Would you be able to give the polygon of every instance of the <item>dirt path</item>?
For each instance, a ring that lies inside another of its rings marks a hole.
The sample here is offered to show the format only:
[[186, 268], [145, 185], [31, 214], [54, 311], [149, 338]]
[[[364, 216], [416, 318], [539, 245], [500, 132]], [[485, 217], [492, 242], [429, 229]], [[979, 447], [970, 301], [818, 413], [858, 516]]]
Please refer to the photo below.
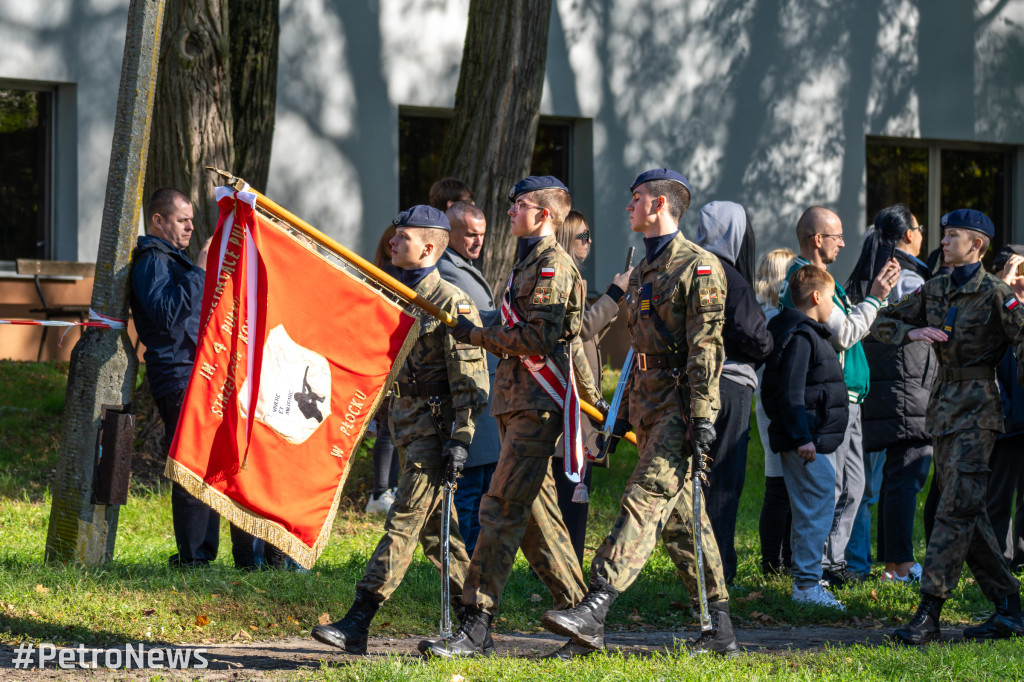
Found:
[[[303, 637], [274, 641], [201, 645], [209, 667], [176, 672], [169, 670], [110, 671], [110, 675], [104, 675], [103, 654], [99, 654], [99, 670], [57, 670], [53, 661], [44, 669], [14, 670], [15, 647], [0, 645], [0, 679], [16, 680], [69, 678], [78, 679], [147, 679], [155, 673], [175, 679], [235, 680], [240, 679], [273, 679], [279, 671], [315, 670], [323, 663], [342, 663], [356, 659], [333, 648]], [[842, 646], [857, 644], [884, 645], [885, 630], [873, 629], [792, 627], [786, 628], [744, 629], [737, 634], [743, 650], [776, 653], [821, 650], [825, 645]], [[680, 632], [653, 631], [649, 632], [611, 632], [606, 637], [608, 648], [629, 655], [644, 655], [673, 649]], [[557, 648], [565, 640], [546, 633], [538, 634], [507, 633], [494, 635], [497, 654], [533, 658], [541, 656]], [[422, 636], [404, 638], [371, 638], [369, 646], [369, 656], [398, 655], [418, 657], [416, 646]], [[944, 629], [944, 640], [959, 640], [960, 630]], [[683, 636], [692, 637], [694, 632], [686, 632]], [[89, 661], [91, 652], [84, 656]]]

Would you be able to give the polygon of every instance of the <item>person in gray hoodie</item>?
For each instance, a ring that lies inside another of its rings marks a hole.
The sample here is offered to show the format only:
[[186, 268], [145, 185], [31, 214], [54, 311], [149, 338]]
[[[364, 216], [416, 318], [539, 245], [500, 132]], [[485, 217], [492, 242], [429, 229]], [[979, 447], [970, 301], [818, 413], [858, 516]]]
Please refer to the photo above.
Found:
[[743, 206], [733, 202], [715, 200], [700, 210], [696, 243], [719, 258], [726, 276], [724, 343], [726, 356], [719, 385], [721, 407], [714, 424], [717, 437], [710, 449], [711, 462], [708, 487], [705, 494], [707, 511], [721, 552], [726, 582], [732, 585], [738, 568], [734, 540], [739, 501], [745, 480], [750, 417], [753, 395], [758, 383], [756, 370], [773, 352], [773, 339], [766, 327], [766, 318], [750, 284], [755, 250], [753, 231]]

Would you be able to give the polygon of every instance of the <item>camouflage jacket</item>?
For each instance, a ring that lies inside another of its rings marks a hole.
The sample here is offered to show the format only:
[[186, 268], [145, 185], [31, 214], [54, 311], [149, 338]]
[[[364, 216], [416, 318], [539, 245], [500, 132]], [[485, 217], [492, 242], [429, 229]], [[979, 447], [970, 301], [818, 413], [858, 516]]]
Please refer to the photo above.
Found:
[[[552, 356], [562, 372], [567, 374], [568, 364], [567, 349], [572, 340], [578, 336], [582, 325], [585, 295], [581, 277], [571, 259], [559, 245], [552, 234], [540, 240], [526, 258], [514, 265], [511, 287], [513, 305], [522, 322], [510, 327], [499, 325], [473, 330], [471, 337], [473, 343], [502, 358], [498, 365], [491, 404], [491, 413], [495, 415], [525, 409], [559, 411], [558, 406], [539, 385], [521, 361], [518, 356]], [[578, 349], [573, 355], [577, 385], [582, 400], [594, 403], [600, 396], [583, 354]]]
[[[927, 429], [936, 436], [963, 429], [978, 428], [1002, 432], [1004, 428], [999, 389], [994, 378], [994, 369], [1005, 353], [1008, 344], [1014, 344], [1020, 383], [1024, 357], [1024, 304], [1019, 304], [1010, 287], [982, 267], [960, 287], [956, 287], [949, 276], [940, 276], [926, 282], [917, 291], [908, 294], [895, 304], [881, 310], [871, 329], [874, 338], [886, 343], [898, 344], [904, 341], [908, 332], [916, 328], [930, 326], [947, 331], [949, 341], [933, 344], [940, 369], [930, 397], [926, 414]], [[992, 378], [972, 378], [957, 380], [948, 373], [961, 368], [993, 368]]]
[[[485, 408], [488, 402], [489, 376], [483, 352], [472, 345], [456, 343], [444, 324], [432, 316], [424, 315], [418, 326], [418, 337], [398, 375], [394, 389], [396, 396], [390, 412], [392, 432], [397, 445], [403, 446], [416, 439], [438, 435], [428, 402], [428, 395], [403, 395], [402, 387], [414, 382], [419, 388], [429, 384], [449, 385], [448, 395], [444, 396], [441, 422], [447, 431], [454, 421], [455, 428], [453, 437], [467, 444], [471, 443], [475, 427], [475, 415]], [[461, 290], [442, 279], [434, 269], [414, 287], [415, 291], [454, 316], [461, 314], [479, 324], [479, 314], [471, 299]], [[440, 440], [445, 441], [450, 434], [445, 432]]]
[[[635, 426], [646, 427], [671, 414], [682, 414], [689, 418], [707, 418], [713, 421], [719, 408], [719, 380], [725, 357], [723, 335], [726, 282], [724, 272], [717, 258], [688, 240], [680, 233], [668, 243], [651, 264], [643, 259], [631, 274], [625, 300], [629, 316], [628, 323], [637, 360], [629, 380], [628, 401], [624, 401], [619, 416], [628, 418]], [[681, 404], [673, 367], [643, 369], [646, 363], [646, 355], [665, 357], [675, 352], [682, 386], [682, 398], [686, 404]], [[664, 330], [659, 328], [655, 315], [664, 323]], [[666, 332], [676, 344], [674, 349], [666, 336]]]

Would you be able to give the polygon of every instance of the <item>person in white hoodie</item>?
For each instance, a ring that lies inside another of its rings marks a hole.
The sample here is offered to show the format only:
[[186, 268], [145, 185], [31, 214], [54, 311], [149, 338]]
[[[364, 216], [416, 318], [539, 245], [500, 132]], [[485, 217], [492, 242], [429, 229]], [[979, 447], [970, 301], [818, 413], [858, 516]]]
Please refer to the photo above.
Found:
[[758, 381], [756, 370], [773, 351], [773, 339], [766, 327], [766, 318], [751, 286], [753, 259], [755, 249], [753, 232], [743, 207], [735, 202], [715, 201], [704, 206], [700, 212], [695, 243], [718, 257], [726, 276], [725, 321], [723, 332], [725, 359], [719, 385], [721, 407], [714, 423], [717, 436], [709, 451], [711, 462], [705, 499], [707, 511], [722, 557], [726, 584], [733, 584], [736, 575], [737, 561], [734, 540], [739, 501], [745, 480], [752, 400]]

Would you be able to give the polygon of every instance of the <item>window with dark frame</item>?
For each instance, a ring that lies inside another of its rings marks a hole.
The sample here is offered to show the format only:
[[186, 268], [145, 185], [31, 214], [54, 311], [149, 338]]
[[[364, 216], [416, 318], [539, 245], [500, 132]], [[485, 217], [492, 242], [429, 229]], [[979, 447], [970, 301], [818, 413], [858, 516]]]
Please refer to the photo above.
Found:
[[[416, 204], [427, 203], [430, 186], [440, 178], [439, 170], [445, 135], [449, 126], [450, 113], [443, 110], [437, 110], [430, 112], [399, 112], [399, 205], [401, 210]], [[530, 174], [539, 175], [553, 175], [572, 187], [571, 169], [572, 123], [563, 119], [541, 117], [536, 138]]]
[[[933, 142], [921, 140], [885, 138], [868, 138], [866, 146], [866, 174], [867, 178], [866, 207], [869, 224], [883, 207], [905, 202], [925, 228], [925, 245], [919, 258], [927, 260], [929, 245], [934, 249], [941, 237], [938, 225], [929, 225], [941, 215], [958, 208], [972, 208], [983, 212], [991, 218], [996, 228], [995, 237], [984, 260], [986, 267], [991, 267], [992, 258], [1001, 248], [1012, 240], [1012, 219], [1011, 210], [1013, 154], [1011, 149], [985, 145]], [[930, 173], [938, 173], [938, 197], [929, 196]], [[929, 218], [929, 206], [937, 201], [939, 215]]]
[[51, 214], [52, 149], [54, 97], [53, 92], [34, 90], [0, 89], [0, 169], [0, 261], [11, 261], [21, 258], [47, 259], [51, 257]]

